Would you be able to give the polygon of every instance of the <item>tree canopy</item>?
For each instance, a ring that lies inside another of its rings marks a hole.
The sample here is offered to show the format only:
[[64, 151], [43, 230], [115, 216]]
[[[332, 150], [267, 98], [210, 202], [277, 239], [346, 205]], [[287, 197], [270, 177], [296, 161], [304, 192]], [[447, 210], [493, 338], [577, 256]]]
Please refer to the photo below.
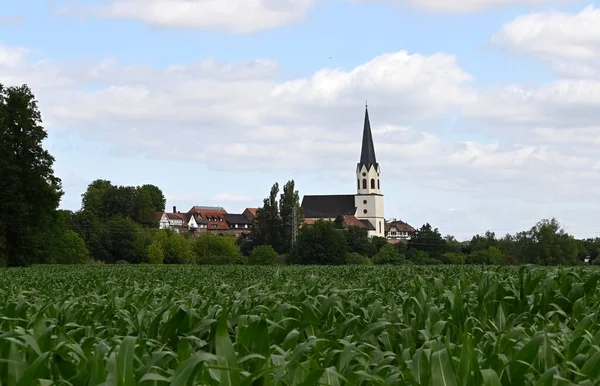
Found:
[[53, 216], [63, 194], [61, 180], [55, 174], [53, 169], [54, 157], [43, 146], [42, 142], [48, 135], [42, 124], [42, 118], [32, 91], [26, 85], [15, 87], [6, 87], [0, 84], [0, 191], [2, 195], [0, 202], [0, 255], [5, 264], [12, 266], [22, 266], [34, 263], [36, 231], [41, 223]]

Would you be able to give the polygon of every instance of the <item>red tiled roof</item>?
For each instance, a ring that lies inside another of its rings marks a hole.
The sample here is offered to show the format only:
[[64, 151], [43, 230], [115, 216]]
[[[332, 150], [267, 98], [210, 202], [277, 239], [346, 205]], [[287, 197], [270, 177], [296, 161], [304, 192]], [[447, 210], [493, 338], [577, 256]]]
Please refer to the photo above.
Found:
[[194, 206], [189, 212], [198, 214], [206, 221], [208, 230], [228, 230], [229, 226], [225, 219], [225, 215], [228, 213], [224, 209], [220, 210], [210, 209], [201, 209]]
[[185, 214], [183, 213], [166, 213], [167, 217], [167, 218], [172, 219], [179, 219], [185, 221]]
[[247, 209], [243, 212], [248, 211], [252, 216], [256, 217], [257, 216], [257, 212], [258, 208], [245, 208]]
[[402, 221], [398, 220], [394, 221], [385, 223], [385, 232], [389, 232], [393, 226], [394, 227], [399, 231], [406, 232], [415, 232], [414, 228], [408, 224]]
[[353, 226], [363, 228], [365, 228], [365, 226], [363, 222], [362, 222], [354, 216], [350, 215], [345, 215], [343, 216], [346, 226]]

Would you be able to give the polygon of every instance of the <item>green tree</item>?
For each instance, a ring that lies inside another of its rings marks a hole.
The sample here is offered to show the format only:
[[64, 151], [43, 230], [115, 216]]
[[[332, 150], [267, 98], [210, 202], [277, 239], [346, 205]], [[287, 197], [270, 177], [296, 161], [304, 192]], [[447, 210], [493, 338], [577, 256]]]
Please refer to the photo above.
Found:
[[43, 148], [42, 142], [47, 136], [35, 98], [31, 90], [25, 85], [7, 88], [0, 84], [0, 191], [2, 195], [0, 202], [0, 237], [3, 241], [3, 246], [6, 264], [10, 266], [22, 266], [34, 263], [36, 233], [44, 219], [52, 215], [58, 206], [62, 193], [61, 180], [54, 175], [53, 167], [54, 159], [48, 151]]
[[465, 254], [461, 253], [453, 252], [447, 252], [442, 255], [441, 259], [442, 263], [447, 264], [459, 264], [461, 265], [465, 263], [466, 258]]
[[150, 228], [143, 228], [136, 232], [134, 241], [135, 253], [138, 258], [140, 262], [150, 262], [150, 258], [149, 253], [150, 252], [149, 248], [153, 243], [156, 235], [159, 231], [158, 229]]
[[541, 220], [524, 235], [526, 245], [523, 249], [522, 261], [529, 263], [547, 265], [569, 265], [578, 263], [578, 247], [573, 236], [569, 235], [560, 225], [556, 218]]
[[366, 228], [362, 228], [355, 226], [350, 226], [344, 233], [346, 238], [346, 242], [350, 253], [357, 253], [364, 256], [369, 256], [373, 255], [373, 246], [370, 242], [368, 236], [368, 232]]
[[132, 220], [121, 215], [115, 215], [108, 220], [105, 225], [106, 229], [105, 237], [102, 241], [105, 249], [109, 254], [107, 262], [112, 263], [122, 260], [131, 263], [141, 263], [141, 257], [136, 252], [136, 234], [142, 229]]
[[370, 239], [371, 246], [371, 255], [375, 255], [376, 254], [385, 246], [389, 244], [387, 239], [385, 237], [375, 236]]
[[73, 213], [71, 223], [71, 228], [81, 236], [85, 242], [88, 249], [91, 255], [94, 260], [108, 262], [112, 261], [111, 255], [107, 248], [105, 241], [108, 238], [106, 226], [94, 212], [90, 210], [82, 210]]
[[138, 188], [138, 193], [143, 192], [147, 194], [151, 197], [151, 207], [153, 212], [160, 212], [165, 211], [166, 199], [163, 192], [158, 186], [150, 184], [144, 184]]
[[334, 265], [344, 264], [346, 260], [346, 256], [348, 249], [345, 236], [343, 230], [336, 229], [331, 221], [318, 220], [313, 225], [302, 227], [299, 233], [297, 242], [291, 252], [290, 257], [292, 261], [298, 264], [311, 264]]
[[279, 254], [269, 245], [261, 245], [253, 249], [248, 259], [248, 264], [255, 265], [265, 265], [276, 264], [279, 259]]
[[261, 245], [271, 245], [276, 251], [281, 252], [283, 248], [281, 240], [281, 230], [282, 220], [279, 214], [279, 207], [277, 198], [279, 191], [279, 186], [276, 182], [272, 187], [270, 191], [269, 197], [263, 200], [263, 206], [257, 210], [257, 214], [254, 220], [252, 229], [250, 235], [251, 242], [254, 247]]
[[155, 241], [150, 244], [147, 249], [147, 259], [148, 263], [153, 264], [163, 264], [164, 256], [164, 249], [162, 245], [161, 245], [159, 241]]
[[234, 237], [219, 236], [209, 232], [206, 233], [201, 233], [195, 241], [193, 245], [193, 250], [196, 262], [199, 264], [223, 264], [242, 263], [242, 255]]
[[193, 264], [195, 261], [193, 250], [193, 241], [185, 235], [172, 231], [170, 231], [168, 235], [164, 249], [165, 253], [163, 262], [166, 264]]
[[500, 247], [500, 241], [496, 239], [495, 233], [490, 231], [486, 231], [484, 235], [474, 235], [468, 245], [468, 253], [470, 253], [479, 250], [485, 250], [490, 247]]
[[98, 219], [105, 219], [108, 217], [105, 203], [108, 192], [115, 188], [109, 180], [97, 179], [90, 183], [85, 191], [82, 195], [82, 211], [93, 213]]
[[437, 228], [433, 229], [429, 223], [425, 223], [420, 229], [416, 230], [414, 234], [408, 242], [408, 247], [418, 250], [426, 252], [431, 259], [441, 259], [441, 257], [447, 250], [446, 240], [443, 239], [438, 229]]
[[504, 260], [504, 256], [502, 252], [498, 247], [494, 246], [490, 246], [485, 249], [478, 249], [474, 251], [466, 257], [465, 262], [468, 264], [503, 264]]
[[71, 230], [65, 230], [47, 250], [48, 255], [51, 256], [51, 263], [62, 264], [84, 264], [90, 262], [90, 254], [83, 239], [75, 232]]
[[399, 265], [403, 264], [405, 260], [405, 256], [400, 254], [397, 248], [393, 245], [388, 243], [387, 245], [383, 246], [379, 252], [373, 256], [372, 260], [374, 264], [381, 265]]
[[346, 259], [345, 263], [348, 265], [371, 265], [374, 263], [369, 258], [365, 256], [358, 253], [352, 252], [346, 254]]
[[344, 229], [345, 227], [345, 220], [343, 216], [342, 215], [338, 215], [335, 219], [333, 223], [334, 223], [334, 227], [337, 229]]
[[[303, 222], [303, 215], [300, 203], [299, 192], [295, 188], [295, 184], [294, 180], [290, 180], [284, 185], [279, 204], [279, 217], [281, 218], [280, 243], [280, 250], [277, 252], [284, 254], [289, 253], [292, 246], [292, 237], [293, 227], [297, 231]], [[294, 209], [296, 213], [296, 215], [294, 219]]]

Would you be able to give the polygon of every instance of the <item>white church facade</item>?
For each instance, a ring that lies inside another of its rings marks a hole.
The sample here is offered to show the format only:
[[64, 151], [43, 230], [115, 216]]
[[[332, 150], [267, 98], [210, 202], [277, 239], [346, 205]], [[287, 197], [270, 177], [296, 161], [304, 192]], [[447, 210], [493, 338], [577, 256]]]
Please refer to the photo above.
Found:
[[365, 114], [360, 159], [356, 167], [356, 179], [357, 193], [342, 195], [305, 195], [301, 204], [306, 225], [320, 219], [333, 221], [340, 216], [344, 218], [346, 226], [356, 226], [367, 229], [369, 237], [385, 237], [384, 201], [380, 182], [381, 170], [376, 158], [369, 116], [367, 107], [365, 107]]

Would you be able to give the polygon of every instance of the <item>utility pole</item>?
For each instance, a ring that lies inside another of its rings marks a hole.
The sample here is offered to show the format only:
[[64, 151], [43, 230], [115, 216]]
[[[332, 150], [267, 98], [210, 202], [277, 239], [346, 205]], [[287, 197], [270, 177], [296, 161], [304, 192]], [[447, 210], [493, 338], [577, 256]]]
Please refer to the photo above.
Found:
[[295, 245], [297, 237], [298, 229], [297, 209], [296, 203], [294, 203], [292, 214], [292, 233], [291, 231], [292, 239], [292, 246]]

